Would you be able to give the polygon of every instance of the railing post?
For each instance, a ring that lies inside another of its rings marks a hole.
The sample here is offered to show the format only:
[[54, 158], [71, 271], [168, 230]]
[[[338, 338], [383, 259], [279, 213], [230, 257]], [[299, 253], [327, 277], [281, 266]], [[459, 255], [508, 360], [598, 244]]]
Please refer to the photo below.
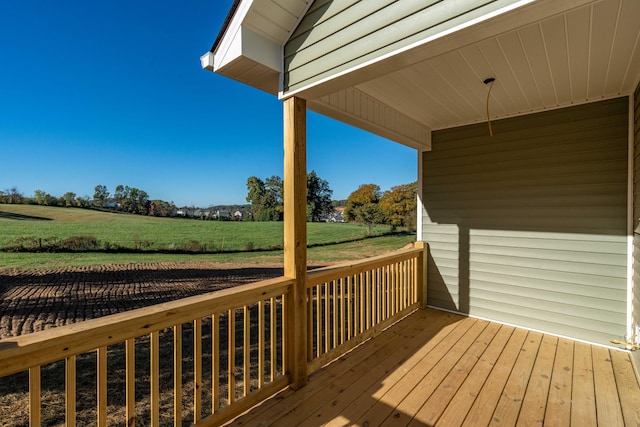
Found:
[[306, 264], [307, 260], [306, 199], [306, 100], [293, 97], [284, 101], [284, 243], [284, 276], [295, 279], [295, 284], [289, 298], [290, 303], [287, 304], [286, 323], [288, 332], [286, 353], [287, 365], [291, 380], [291, 388], [297, 389], [305, 385], [307, 381], [307, 327], [306, 304]]
[[419, 303], [422, 308], [427, 308], [427, 277], [428, 269], [427, 271], [428, 257], [428, 244], [424, 241], [418, 241], [415, 243], [415, 247], [423, 250], [417, 261], [417, 269], [416, 276], [417, 274], [418, 298]]

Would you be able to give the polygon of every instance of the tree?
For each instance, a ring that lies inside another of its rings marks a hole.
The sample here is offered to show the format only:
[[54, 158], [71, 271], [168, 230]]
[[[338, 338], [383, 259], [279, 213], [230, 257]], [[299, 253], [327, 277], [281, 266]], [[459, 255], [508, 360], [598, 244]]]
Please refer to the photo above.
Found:
[[332, 211], [332, 202], [331, 197], [334, 192], [330, 189], [327, 181], [320, 178], [315, 171], [313, 171], [307, 174], [307, 217], [308, 221], [320, 221], [322, 217]]
[[116, 188], [114, 195], [114, 199], [118, 205], [117, 209], [125, 212], [144, 215], [148, 214], [149, 206], [149, 195], [143, 190], [133, 187], [118, 185]]
[[49, 206], [56, 206], [64, 204], [61, 198], [60, 202], [56, 197], [41, 190], [35, 190], [34, 192], [33, 203], [40, 205]]
[[34, 195], [33, 200], [35, 204], [42, 205], [46, 205], [47, 199], [48, 194], [42, 190], [39, 190], [39, 189], [34, 191]]
[[62, 197], [62, 199], [64, 206], [68, 207], [75, 206], [76, 204], [76, 193], [72, 192], [66, 192]]
[[254, 221], [273, 221], [281, 219], [283, 210], [282, 202], [283, 194], [283, 188], [282, 179], [275, 175], [263, 181], [259, 177], [252, 176], [248, 178], [247, 183], [248, 194], [246, 198], [247, 202], [251, 203], [252, 208], [252, 217]]
[[[284, 185], [283, 180], [278, 176], [274, 175], [264, 181], [255, 176], [249, 177], [247, 181], [248, 194], [246, 198], [247, 202], [251, 203], [253, 220], [261, 221], [278, 220], [282, 220], [284, 212], [283, 204], [284, 200]], [[332, 208], [331, 194], [333, 193], [329, 186], [328, 182], [318, 177], [315, 171], [307, 174], [307, 219], [310, 221], [320, 221], [323, 215], [331, 212]]]
[[385, 191], [381, 198], [379, 203], [380, 209], [384, 217], [385, 222], [393, 226], [415, 227], [416, 223], [417, 195], [417, 181], [409, 184], [405, 184], [393, 187], [389, 190]]
[[284, 209], [283, 203], [284, 195], [284, 189], [283, 180], [276, 174], [265, 180], [264, 187], [265, 191], [262, 206], [263, 211], [262, 216], [270, 220], [282, 220]]
[[247, 183], [248, 194], [245, 200], [251, 204], [252, 217], [254, 221], [258, 219], [258, 215], [262, 208], [262, 203], [264, 198], [265, 188], [264, 182], [260, 178], [252, 176], [248, 178]]
[[162, 200], [153, 200], [149, 202], [148, 216], [152, 216], [165, 217], [172, 216], [176, 209], [175, 205], [171, 202], [167, 202]]
[[125, 204], [129, 194], [129, 188], [128, 186], [118, 185], [115, 190], [114, 197], [114, 199], [117, 205], [117, 209], [126, 211]]
[[22, 203], [24, 198], [23, 194], [18, 191], [17, 186], [16, 188], [15, 186], [11, 188], [6, 190], [4, 197], [6, 203], [9, 204], [18, 204]]
[[110, 194], [106, 186], [102, 185], [97, 185], [95, 188], [94, 196], [93, 197], [94, 203], [98, 206], [103, 207], [105, 206]]
[[374, 184], [362, 184], [358, 189], [351, 193], [347, 199], [345, 210], [345, 217], [349, 220], [361, 223], [367, 226], [367, 233], [371, 235], [372, 225], [381, 223], [384, 220], [379, 207], [379, 201], [381, 196], [380, 187]]
[[148, 215], [149, 205], [149, 197], [146, 191], [135, 188], [133, 188], [130, 195], [131, 199], [132, 207], [132, 213], [144, 215]]

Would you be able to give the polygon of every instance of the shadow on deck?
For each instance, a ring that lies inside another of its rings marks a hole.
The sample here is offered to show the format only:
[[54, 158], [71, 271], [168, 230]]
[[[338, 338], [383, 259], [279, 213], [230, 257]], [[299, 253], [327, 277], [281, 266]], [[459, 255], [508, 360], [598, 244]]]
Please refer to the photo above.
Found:
[[371, 426], [384, 425], [445, 426], [529, 425], [588, 426], [640, 426], [640, 387], [628, 353], [504, 325], [430, 309], [417, 311], [311, 376], [308, 385], [297, 391], [287, 389], [237, 418], [227, 425], [279, 425], [330, 426], [347, 425]]

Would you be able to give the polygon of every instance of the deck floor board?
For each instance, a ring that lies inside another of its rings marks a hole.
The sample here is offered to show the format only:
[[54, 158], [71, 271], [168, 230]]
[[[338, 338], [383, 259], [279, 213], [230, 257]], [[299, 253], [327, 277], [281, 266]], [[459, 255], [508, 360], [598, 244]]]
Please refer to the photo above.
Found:
[[548, 426], [640, 426], [640, 387], [628, 353], [513, 327], [429, 309], [416, 312], [312, 375], [307, 385], [298, 391], [286, 390], [257, 406], [228, 424], [232, 426], [249, 425], [358, 426], [489, 426], [541, 425]]

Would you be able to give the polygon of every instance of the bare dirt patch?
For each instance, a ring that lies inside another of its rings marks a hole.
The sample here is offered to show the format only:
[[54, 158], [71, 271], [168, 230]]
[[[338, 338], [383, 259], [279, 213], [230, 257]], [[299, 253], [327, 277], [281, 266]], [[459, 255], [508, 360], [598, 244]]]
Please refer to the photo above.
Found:
[[143, 264], [113, 265], [34, 271], [11, 269], [0, 270], [0, 339], [16, 336], [130, 310], [270, 278], [282, 276], [282, 265], [249, 265], [206, 263], [147, 263]]

